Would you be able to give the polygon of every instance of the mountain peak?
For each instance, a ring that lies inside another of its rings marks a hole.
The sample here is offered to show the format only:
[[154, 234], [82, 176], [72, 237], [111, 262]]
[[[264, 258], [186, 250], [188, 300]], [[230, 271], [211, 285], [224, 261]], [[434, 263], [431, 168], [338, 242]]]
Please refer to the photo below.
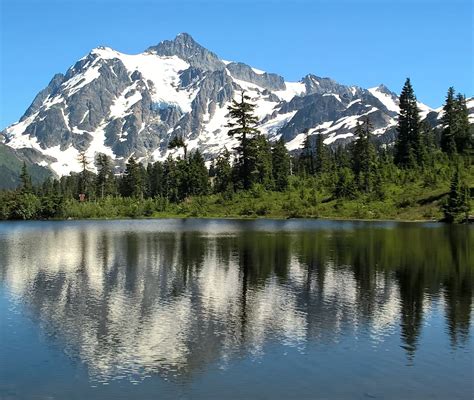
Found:
[[374, 89], [377, 91], [381, 93], [383, 93], [393, 97], [397, 97], [397, 95], [389, 89], [386, 85], [382, 84], [380, 84]]
[[191, 42], [197, 44], [197, 43], [191, 35], [185, 32], [178, 33], [174, 40], [176, 43], [176, 41]]
[[172, 40], [166, 40], [159, 43], [158, 45], [149, 47], [146, 51], [155, 53], [162, 56], [176, 56], [188, 62], [191, 66], [206, 70], [220, 70], [225, 68], [225, 64], [220, 60], [216, 54], [208, 50], [198, 43], [194, 39], [189, 33], [180, 33]]

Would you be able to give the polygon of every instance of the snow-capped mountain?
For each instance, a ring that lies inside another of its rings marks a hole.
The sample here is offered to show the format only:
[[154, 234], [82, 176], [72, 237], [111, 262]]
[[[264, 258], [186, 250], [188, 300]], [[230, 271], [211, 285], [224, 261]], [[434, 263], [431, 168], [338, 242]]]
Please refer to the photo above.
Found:
[[[377, 135], [388, 142], [393, 141], [398, 107], [398, 96], [382, 85], [369, 89], [339, 84], [331, 79], [308, 75], [298, 82], [287, 82], [279, 75], [262, 71], [241, 63], [222, 60], [215, 54], [196, 43], [190, 35], [183, 33], [171, 41], [164, 41], [140, 54], [129, 55], [104, 47], [96, 48], [73, 65], [65, 74], [56, 74], [47, 87], [38, 94], [21, 119], [1, 132], [6, 145], [21, 152], [28, 149], [30, 159], [60, 175], [79, 170], [78, 153], [83, 150], [92, 161], [98, 152], [110, 155], [120, 169], [131, 155], [145, 162], [165, 159], [169, 155], [168, 143], [176, 135], [182, 135], [190, 150], [199, 148], [209, 160], [227, 147], [230, 151], [237, 142], [226, 134], [227, 108], [233, 98], [238, 98], [244, 89], [256, 105], [256, 113], [261, 121], [260, 130], [274, 140], [283, 137], [289, 150], [296, 150], [301, 146], [306, 134], [323, 134], [327, 144], [350, 141], [357, 122], [369, 115]], [[434, 110], [420, 103], [423, 116], [436, 123], [440, 115], [440, 109]]]

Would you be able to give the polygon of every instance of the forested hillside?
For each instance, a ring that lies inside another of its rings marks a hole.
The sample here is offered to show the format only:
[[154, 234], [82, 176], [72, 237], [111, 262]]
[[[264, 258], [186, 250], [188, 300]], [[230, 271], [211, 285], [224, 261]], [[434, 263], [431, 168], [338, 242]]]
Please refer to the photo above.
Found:
[[178, 136], [168, 144], [170, 148], [183, 147], [183, 155], [144, 165], [130, 156], [124, 174], [115, 174], [111, 158], [100, 153], [94, 161], [97, 173], [91, 172], [91, 161], [84, 152], [80, 154], [81, 172], [55, 179], [48, 178], [40, 185], [32, 185], [29, 168], [24, 164], [21, 176], [22, 185], [15, 191], [3, 192], [0, 213], [2, 219], [151, 217], [168, 216], [243, 217], [267, 216], [276, 217], [316, 217], [380, 219], [443, 219], [448, 222], [461, 222], [469, 219], [474, 183], [473, 148], [473, 133], [464, 96], [449, 88], [443, 110], [442, 127], [436, 130], [421, 122], [420, 113], [411, 83], [408, 78], [401, 92], [396, 141], [392, 146], [374, 141], [372, 123], [369, 116], [356, 126], [355, 140], [345, 146], [331, 147], [325, 144], [322, 135], [307, 135], [302, 148], [290, 155], [281, 138], [272, 144], [257, 128], [259, 121], [254, 112], [255, 106], [245, 92], [229, 106], [228, 134], [238, 140], [234, 158], [226, 148], [207, 168], [204, 157], [199, 150], [189, 152], [185, 141]]

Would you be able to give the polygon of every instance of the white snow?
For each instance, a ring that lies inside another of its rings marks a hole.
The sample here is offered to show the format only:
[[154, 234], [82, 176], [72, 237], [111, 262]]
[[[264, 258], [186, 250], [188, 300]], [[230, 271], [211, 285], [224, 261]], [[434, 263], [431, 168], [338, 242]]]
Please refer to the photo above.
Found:
[[251, 67], [251, 68], [256, 74], [261, 75], [265, 74], [265, 71], [255, 68]]
[[288, 102], [295, 96], [299, 96], [305, 93], [306, 91], [306, 87], [304, 83], [300, 82], [285, 82], [286, 89], [284, 90], [276, 91], [272, 92], [279, 97], [279, 98]]
[[82, 124], [85, 120], [89, 113], [89, 109], [88, 111], [87, 109], [83, 116], [79, 124]]
[[41, 108], [43, 111], [48, 109], [51, 107], [55, 104], [57, 104], [61, 103], [65, 101], [62, 95], [58, 94], [51, 98], [51, 96], [48, 96], [41, 106]]
[[471, 113], [469, 115], [469, 121], [471, 124], [474, 123], [474, 114], [472, 111], [473, 108], [474, 110], [474, 98], [468, 98], [470, 99], [466, 99], [466, 105], [469, 111], [470, 109], [471, 111]]
[[357, 103], [361, 103], [361, 99], [356, 99], [358, 100], [355, 100], [351, 102], [347, 105], [347, 109], [348, 108]]
[[130, 55], [118, 52], [108, 48], [99, 48], [94, 50], [94, 53], [105, 59], [111, 59], [118, 58], [125, 66], [131, 75], [136, 70], [141, 73], [146, 81], [150, 80], [153, 84], [153, 88], [150, 88], [152, 93], [152, 99], [154, 102], [165, 103], [177, 106], [185, 113], [191, 111], [191, 104], [198, 91], [193, 91], [179, 90], [179, 73], [189, 68], [189, 64], [177, 56], [166, 57], [151, 53], [143, 53], [134, 55]]
[[370, 93], [374, 96], [390, 111], [399, 112], [399, 107], [393, 99], [392, 97], [385, 93], [380, 92], [378, 87], [376, 87], [368, 89]]
[[420, 111], [420, 118], [421, 120], [425, 118], [429, 112], [433, 111], [430, 107], [420, 102], [417, 102], [417, 105]]
[[333, 96], [334, 97], [340, 102], [342, 102], [342, 101], [339, 95], [337, 94], [330, 93], [326, 93], [322, 95], [324, 96], [323, 97]]
[[60, 150], [60, 146], [58, 145], [47, 149], [42, 152], [45, 154], [54, 157], [57, 161], [50, 164], [50, 167], [56, 174], [60, 176], [69, 174], [71, 172], [81, 172], [81, 166], [78, 158], [79, 156], [79, 151], [71, 146], [67, 149], [63, 151]]
[[[255, 84], [242, 80], [234, 78], [227, 70], [228, 75], [231, 76], [234, 82], [240, 86], [246, 93], [251, 99], [251, 102], [255, 104], [255, 115], [261, 120], [268, 115], [272, 114], [276, 107], [279, 103], [270, 101], [263, 96], [262, 97], [262, 93], [265, 89]], [[239, 101], [241, 95], [238, 91], [234, 96], [235, 100]]]
[[[125, 66], [130, 76], [135, 71], [140, 71], [151, 94], [154, 105], [178, 107], [185, 113], [191, 111], [191, 105], [199, 89], [188, 89], [180, 88], [179, 73], [189, 67], [189, 63], [175, 56], [167, 57], [148, 52], [134, 55], [124, 54], [109, 48], [98, 48], [91, 51], [93, 56], [82, 69], [62, 85], [62, 93], [47, 97], [38, 111], [23, 121], [15, 123], [6, 129], [7, 144], [13, 148], [29, 147], [37, 150], [47, 156], [54, 157], [56, 161], [42, 161], [40, 165], [49, 165], [59, 175], [67, 174], [72, 171], [80, 171], [81, 167], [77, 158], [79, 151], [71, 147], [62, 152], [58, 145], [44, 150], [35, 137], [31, 138], [24, 133], [28, 126], [39, 119], [39, 114], [53, 106], [61, 104], [60, 109], [66, 125], [75, 134], [90, 134], [93, 139], [85, 153], [92, 163], [98, 151], [115, 158], [111, 149], [105, 145], [105, 127], [111, 119], [122, 118], [130, 114], [132, 109], [142, 98], [143, 89], [139, 89], [138, 82], [130, 82], [130, 86], [116, 97], [109, 111], [95, 131], [91, 132], [74, 127], [70, 127], [68, 110], [66, 104], [67, 97], [76, 93], [99, 77], [99, 70], [106, 60], [119, 59]], [[275, 117], [257, 127], [273, 141], [280, 137], [278, 130], [293, 118], [296, 111], [284, 114], [276, 113], [282, 101], [289, 101], [295, 97], [306, 93], [305, 83], [299, 82], [285, 82], [286, 89], [272, 92], [281, 100], [276, 102], [269, 100], [268, 96], [263, 95], [265, 88], [247, 81], [236, 79], [226, 70], [234, 82], [247, 92], [256, 106], [255, 112], [260, 121], [274, 112]], [[199, 148], [209, 154], [219, 154], [225, 146], [230, 150], [237, 145], [237, 139], [228, 136], [226, 125], [228, 121], [228, 104], [215, 108], [214, 112], [209, 113], [209, 101], [203, 119], [203, 129], [196, 138], [187, 141], [188, 150]], [[363, 116], [374, 112], [378, 109], [366, 104], [368, 111], [362, 115], [344, 117], [336, 121], [327, 121], [309, 130], [307, 134], [312, 135], [321, 133], [329, 135], [324, 142], [332, 144], [335, 140], [352, 136], [351, 130]], [[368, 90], [391, 111], [398, 112], [399, 108], [396, 100], [376, 87]], [[290, 151], [302, 147], [306, 133], [300, 133], [286, 145]], [[156, 150], [151, 154], [155, 160], [162, 160], [169, 154], [177, 155], [182, 154], [182, 150], [172, 152]], [[438, 111], [438, 119], [443, 115], [442, 108], [434, 110], [422, 103], [418, 103], [422, 119], [431, 111]], [[388, 126], [374, 131], [375, 135], [382, 134], [389, 127], [396, 123], [395, 119], [391, 119]], [[128, 132], [122, 132], [118, 140], [122, 142], [127, 140]], [[323, 96], [333, 96], [342, 103], [340, 96], [333, 93], [327, 93]], [[468, 108], [474, 108], [474, 99], [467, 99]], [[90, 111], [86, 110], [79, 125], [85, 121]], [[357, 99], [348, 103], [347, 108], [363, 100]], [[138, 132], [143, 132], [148, 126], [143, 122]], [[354, 86], [349, 88], [354, 96], [357, 92], [358, 88]], [[264, 74], [263, 70], [252, 68], [255, 73]], [[167, 132], [172, 135], [179, 125]], [[474, 114], [470, 114], [469, 119], [474, 123]], [[186, 137], [192, 132], [179, 132]], [[237, 101], [240, 97], [238, 90], [235, 95]], [[232, 61], [221, 60], [227, 65]], [[313, 84], [320, 84], [316, 79]]]
[[39, 112], [35, 112], [23, 121], [15, 123], [6, 129], [6, 135], [9, 140], [8, 145], [11, 147], [16, 149], [28, 147], [32, 147], [31, 142], [32, 139], [28, 136], [23, 134], [27, 128], [35, 119], [38, 116]]
[[128, 110], [135, 104], [143, 98], [141, 94], [136, 88], [136, 84], [131, 87], [126, 88], [123, 92], [119, 97], [115, 99], [114, 103], [110, 106], [110, 112], [109, 116], [112, 118], [122, 118], [126, 115]]
[[300, 133], [293, 139], [285, 144], [287, 149], [290, 151], [292, 151], [298, 149], [302, 147], [305, 139], [306, 138], [306, 134], [304, 133]]
[[80, 73], [75, 75], [71, 78], [62, 84], [65, 90], [68, 90], [68, 96], [71, 96], [100, 76], [99, 70], [101, 66], [100, 59], [98, 58], [93, 61], [91, 65], [87, 67], [84, 71]]
[[353, 134], [349, 132], [347, 133], [340, 134], [338, 135], [334, 135], [325, 139], [324, 142], [326, 144], [330, 144], [340, 139], [349, 137], [353, 136]]
[[93, 138], [92, 141], [86, 151], [86, 155], [92, 160], [91, 169], [95, 170], [95, 166], [93, 166], [93, 161], [95, 160], [97, 153], [102, 153], [107, 155], [114, 159], [116, 158], [111, 148], [105, 145], [105, 130], [106, 124], [102, 123], [95, 131], [91, 133]]
[[267, 134], [270, 139], [279, 139], [278, 130], [283, 126], [289, 121], [293, 118], [297, 111], [293, 111], [288, 113], [283, 114], [279, 114], [275, 117], [263, 124], [258, 127], [262, 132]]

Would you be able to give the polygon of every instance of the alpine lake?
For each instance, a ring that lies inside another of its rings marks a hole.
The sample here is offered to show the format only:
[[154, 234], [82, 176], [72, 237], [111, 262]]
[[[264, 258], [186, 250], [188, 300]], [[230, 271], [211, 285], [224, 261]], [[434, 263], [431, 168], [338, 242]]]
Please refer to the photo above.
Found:
[[438, 223], [416, 223], [308, 220], [254, 220], [168, 219], [154, 220], [0, 222], [0, 399], [425, 399], [469, 399], [473, 398], [474, 355], [473, 344], [474, 226], [451, 226]]

